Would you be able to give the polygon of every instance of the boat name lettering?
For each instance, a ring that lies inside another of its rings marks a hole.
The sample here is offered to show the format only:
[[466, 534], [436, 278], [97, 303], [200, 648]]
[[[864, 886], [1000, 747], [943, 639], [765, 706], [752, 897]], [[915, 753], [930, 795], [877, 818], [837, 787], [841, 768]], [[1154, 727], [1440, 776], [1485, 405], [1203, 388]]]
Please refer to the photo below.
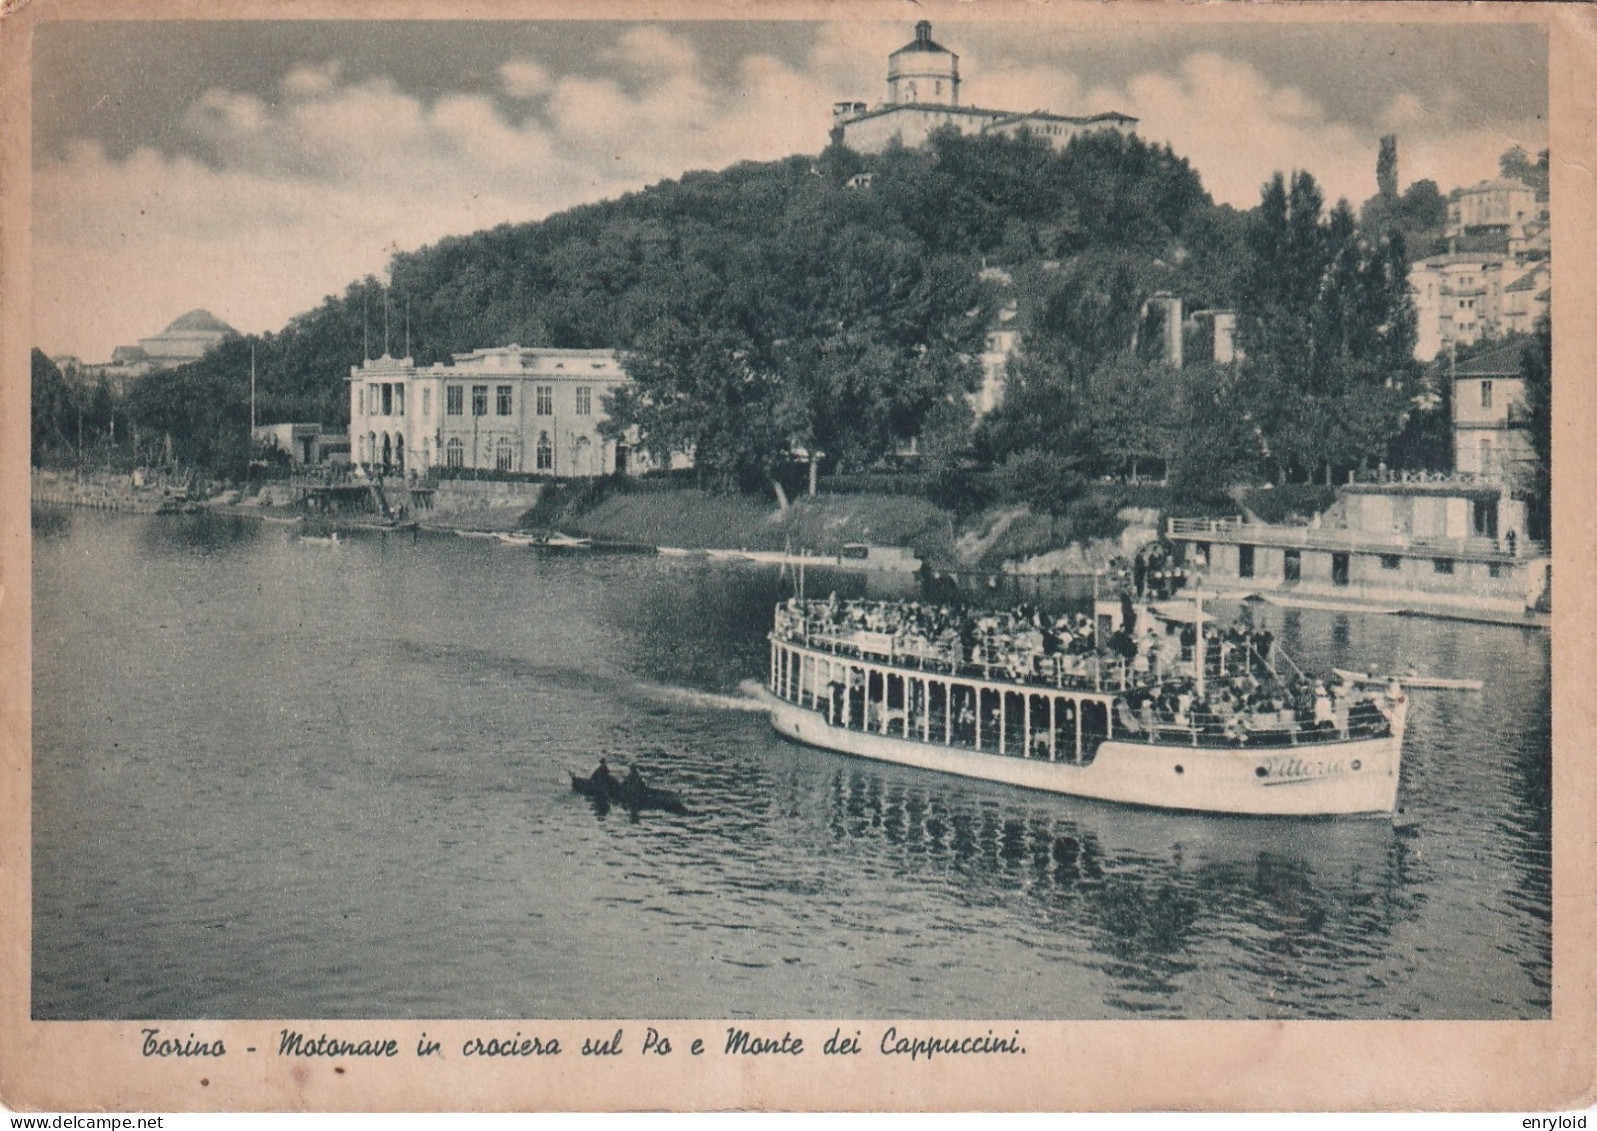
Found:
[[1263, 780], [1266, 785], [1275, 782], [1298, 781], [1332, 776], [1346, 772], [1346, 764], [1339, 760], [1316, 760], [1290, 757], [1265, 760], [1267, 775]]
[[883, 1055], [908, 1055], [912, 1061], [923, 1058], [929, 1060], [936, 1055], [1025, 1054], [1026, 1050], [1020, 1043], [1020, 1030], [1016, 1028], [1010, 1036], [996, 1036], [990, 1028], [985, 1035], [960, 1037], [916, 1036], [901, 1036], [895, 1026], [883, 1032], [879, 1047]]

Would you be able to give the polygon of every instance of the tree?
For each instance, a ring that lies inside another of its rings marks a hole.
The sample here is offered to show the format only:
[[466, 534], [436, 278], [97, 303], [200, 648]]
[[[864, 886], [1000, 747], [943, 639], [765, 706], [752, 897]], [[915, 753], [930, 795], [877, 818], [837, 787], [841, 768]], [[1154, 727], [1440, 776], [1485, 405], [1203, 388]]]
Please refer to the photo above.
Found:
[[999, 469], [999, 478], [1007, 496], [1024, 500], [1033, 512], [1048, 515], [1052, 519], [1066, 513], [1070, 506], [1086, 489], [1088, 478], [1079, 470], [1080, 462], [1077, 458], [1033, 448], [1009, 456]]
[[1396, 135], [1386, 135], [1381, 138], [1376, 173], [1379, 199], [1395, 203], [1398, 197], [1398, 151]]
[[730, 330], [687, 326], [679, 322], [662, 323], [625, 362], [634, 384], [620, 387], [604, 404], [609, 419], [602, 425], [604, 433], [617, 439], [634, 427], [641, 434], [641, 445], [658, 462], [667, 466], [673, 453], [691, 454], [702, 476], [707, 476], [715, 487], [726, 490], [749, 486], [774, 478], [778, 469], [789, 462], [793, 438], [803, 425], [797, 404], [783, 392], [770, 359], [761, 355], [755, 344]]
[[1519, 146], [1515, 146], [1501, 155], [1499, 159], [1500, 173], [1504, 178], [1518, 180], [1534, 189], [1540, 194], [1544, 195], [1549, 191], [1550, 172], [1549, 151], [1543, 149], [1533, 163], [1528, 152]]
[[1254, 417], [1278, 479], [1322, 471], [1330, 483], [1337, 468], [1361, 464], [1384, 455], [1388, 444], [1399, 433], [1418, 374], [1412, 358], [1416, 322], [1407, 292], [1407, 257], [1401, 234], [1391, 233], [1376, 242], [1362, 238], [1345, 200], [1325, 216], [1319, 188], [1308, 173], [1294, 173], [1289, 186], [1279, 173], [1267, 184], [1248, 236], [1252, 257], [1239, 308], [1238, 340], [1245, 353], [1239, 388]]
[[1552, 411], [1553, 407], [1552, 374], [1552, 335], [1550, 318], [1544, 318], [1538, 323], [1533, 339], [1522, 348], [1520, 366], [1524, 381], [1524, 405], [1532, 446], [1536, 459], [1532, 473], [1529, 493], [1531, 501], [1530, 532], [1551, 542]]
[[47, 454], [69, 448], [74, 444], [76, 418], [80, 405], [77, 392], [66, 380], [57, 366], [40, 349], [34, 348], [31, 353], [31, 458], [34, 466], [39, 466]]

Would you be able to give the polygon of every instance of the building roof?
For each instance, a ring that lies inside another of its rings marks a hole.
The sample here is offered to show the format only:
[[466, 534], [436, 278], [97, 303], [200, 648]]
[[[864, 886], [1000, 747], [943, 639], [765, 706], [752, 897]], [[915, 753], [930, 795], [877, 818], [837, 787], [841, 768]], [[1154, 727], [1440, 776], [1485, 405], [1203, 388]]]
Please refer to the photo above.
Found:
[[1515, 190], [1529, 192], [1534, 192], [1532, 187], [1517, 179], [1499, 178], [1492, 178], [1479, 182], [1472, 186], [1455, 190], [1462, 194], [1492, 191]]
[[955, 54], [934, 41], [930, 37], [931, 26], [929, 21], [922, 20], [916, 26], [917, 39], [891, 53], [890, 57], [911, 52], [939, 53], [950, 55]]
[[182, 315], [166, 327], [165, 334], [203, 332], [218, 332], [231, 335], [238, 333], [235, 329], [204, 309], [194, 309]]
[[1539, 284], [1539, 276], [1544, 268], [1537, 267], [1528, 271], [1523, 276], [1503, 288], [1507, 292], [1520, 292], [1534, 290]]
[[1417, 260], [1411, 265], [1417, 268], [1441, 267], [1469, 263], [1478, 263], [1484, 266], [1502, 266], [1512, 261], [1511, 257], [1505, 253], [1490, 251], [1477, 252], [1479, 253], [1460, 252], [1442, 253]]
[[1521, 372], [1520, 361], [1523, 345], [1513, 344], [1492, 350], [1457, 365], [1453, 372], [1454, 377], [1513, 376], [1520, 376]]
[[1016, 112], [983, 108], [974, 106], [916, 102], [912, 103], [897, 103], [881, 105], [867, 112], [846, 119], [846, 125], [896, 113], [910, 111], [963, 115], [988, 119], [988, 127], [1006, 125], [1033, 120], [1042, 120], [1079, 125], [1088, 125], [1101, 122], [1116, 121], [1136, 124], [1139, 119], [1113, 111], [1082, 117], [1065, 116], [1046, 111]]
[[1123, 121], [1135, 123], [1138, 119], [1116, 111], [1105, 112], [1085, 117], [1061, 115], [1050, 111], [1039, 109], [1025, 112], [983, 111], [999, 115], [990, 125], [1001, 126], [1032, 121], [1062, 122], [1076, 125], [1108, 120]]

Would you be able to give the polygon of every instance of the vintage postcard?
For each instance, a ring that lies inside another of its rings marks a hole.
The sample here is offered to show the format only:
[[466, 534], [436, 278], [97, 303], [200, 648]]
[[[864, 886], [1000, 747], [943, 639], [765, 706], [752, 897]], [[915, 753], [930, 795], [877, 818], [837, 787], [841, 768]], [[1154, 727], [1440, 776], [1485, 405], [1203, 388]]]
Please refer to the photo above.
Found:
[[1589, 7], [1503, 4], [382, 4], [31, 0], [2, 19], [3, 452], [0, 1101], [17, 1110], [1565, 1110], [1592, 1102], [1591, 527], [1594, 31]]

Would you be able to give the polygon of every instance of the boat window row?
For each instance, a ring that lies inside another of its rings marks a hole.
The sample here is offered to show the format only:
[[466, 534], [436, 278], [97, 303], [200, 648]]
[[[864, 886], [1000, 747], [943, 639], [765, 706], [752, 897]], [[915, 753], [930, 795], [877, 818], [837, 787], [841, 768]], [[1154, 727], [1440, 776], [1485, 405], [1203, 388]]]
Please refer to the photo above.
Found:
[[1310, 745], [1382, 737], [1391, 734], [1390, 720], [1371, 699], [1348, 699], [1315, 718], [1289, 708], [1276, 712], [1222, 712], [1183, 702], [1170, 702], [1136, 689], [1129, 695], [1070, 694], [966, 680], [881, 666], [773, 641], [770, 688], [779, 698], [818, 712], [830, 726], [1001, 755], [1089, 764], [1105, 739], [1210, 748], [1249, 748]]
[[772, 651], [771, 690], [782, 699], [819, 712], [830, 726], [1001, 755], [1088, 764], [1113, 728], [1109, 698], [1032, 692], [898, 671], [776, 644]]

